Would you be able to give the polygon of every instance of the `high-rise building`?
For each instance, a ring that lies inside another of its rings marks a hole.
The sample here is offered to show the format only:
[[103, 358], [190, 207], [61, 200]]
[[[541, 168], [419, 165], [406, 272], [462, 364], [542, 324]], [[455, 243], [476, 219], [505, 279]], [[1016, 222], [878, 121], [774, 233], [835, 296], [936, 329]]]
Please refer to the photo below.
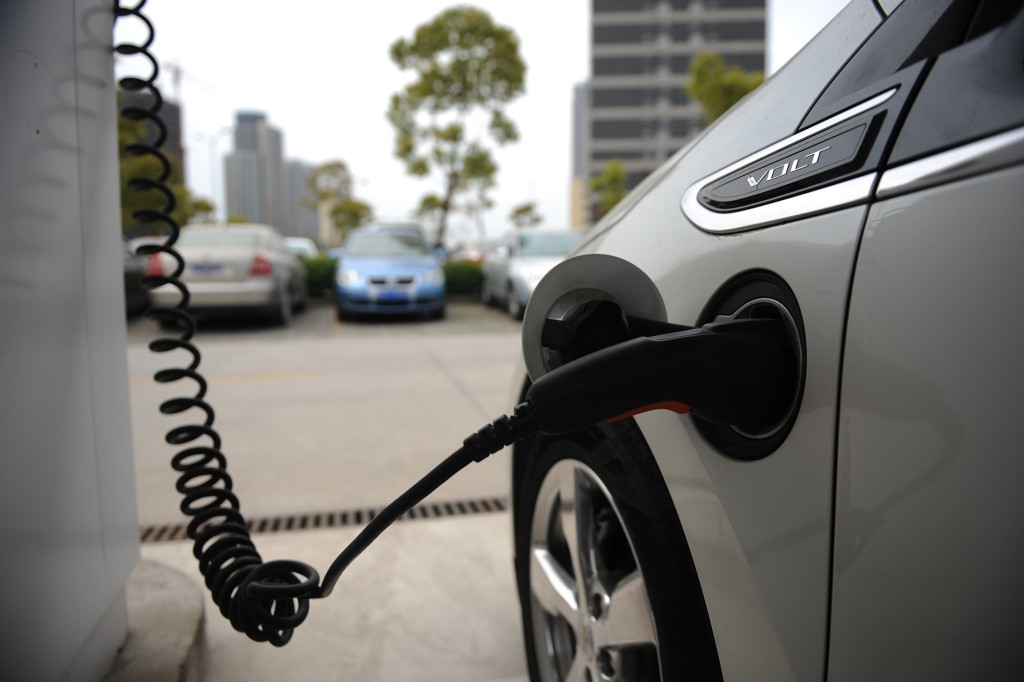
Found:
[[587, 114], [583, 122], [587, 131], [587, 178], [599, 174], [610, 159], [621, 159], [629, 175], [628, 185], [631, 189], [700, 131], [703, 125], [700, 108], [688, 98], [685, 91], [691, 59], [703, 52], [717, 52], [728, 63], [750, 71], [765, 70], [765, 0], [591, 0], [591, 74]]
[[285, 161], [283, 151], [283, 133], [269, 124], [265, 114], [258, 112], [237, 112], [234, 133], [234, 151], [225, 157], [225, 190], [228, 215], [241, 216], [251, 222], [272, 225], [288, 236], [301, 236], [317, 239], [319, 235], [318, 214], [307, 181], [315, 169], [309, 164], [298, 160]]
[[225, 157], [225, 190], [228, 215], [244, 216], [250, 222], [267, 224], [280, 228], [284, 233], [289, 233], [289, 226], [285, 225], [285, 187], [283, 151], [283, 137], [280, 131], [269, 124], [265, 114], [257, 112], [237, 112], [234, 134], [234, 151]]

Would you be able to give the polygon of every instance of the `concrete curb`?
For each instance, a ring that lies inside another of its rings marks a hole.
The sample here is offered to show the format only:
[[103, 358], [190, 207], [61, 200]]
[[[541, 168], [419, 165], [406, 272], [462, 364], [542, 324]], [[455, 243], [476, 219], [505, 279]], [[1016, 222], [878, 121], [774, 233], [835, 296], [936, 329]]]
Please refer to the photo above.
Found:
[[132, 682], [145, 679], [149, 682], [199, 682], [202, 678], [203, 664], [204, 616], [202, 591], [196, 583], [176, 569], [158, 562], [141, 560], [131, 574], [125, 588], [129, 630], [127, 639], [110, 669], [104, 682]]

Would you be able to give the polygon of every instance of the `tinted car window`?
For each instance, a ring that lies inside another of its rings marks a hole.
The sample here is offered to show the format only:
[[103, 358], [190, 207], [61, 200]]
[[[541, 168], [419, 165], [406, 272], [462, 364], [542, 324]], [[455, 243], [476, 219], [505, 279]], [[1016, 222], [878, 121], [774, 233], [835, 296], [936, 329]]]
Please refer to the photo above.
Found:
[[427, 246], [418, 235], [407, 232], [364, 232], [352, 234], [349, 238], [345, 251], [346, 255], [355, 256], [406, 256], [425, 255], [429, 253]]
[[940, 56], [916, 98], [892, 155], [892, 163], [899, 163], [1024, 124], [1024, 46], [1024, 12], [1019, 1], [1000, 0], [986, 5], [997, 5], [997, 11], [985, 11], [984, 5], [975, 24], [977, 30], [991, 26], [1000, 17], [1006, 19], [1007, 9], [1016, 9], [1017, 15], [1003, 26], [996, 26], [981, 36]]
[[241, 247], [256, 247], [260, 245], [260, 235], [254, 232], [232, 231], [184, 231], [178, 243], [181, 246], [218, 246]]
[[820, 97], [804, 122], [803, 127], [810, 125], [828, 116], [838, 102], [896, 74], [900, 71], [923, 60], [937, 55], [957, 44], [963, 39], [974, 13], [976, 3], [972, 0], [905, 0], [878, 29], [851, 59]]
[[525, 256], [543, 256], [550, 255], [554, 256], [565, 255], [581, 240], [582, 233], [551, 234], [544, 234], [535, 233], [520, 235], [520, 253]]

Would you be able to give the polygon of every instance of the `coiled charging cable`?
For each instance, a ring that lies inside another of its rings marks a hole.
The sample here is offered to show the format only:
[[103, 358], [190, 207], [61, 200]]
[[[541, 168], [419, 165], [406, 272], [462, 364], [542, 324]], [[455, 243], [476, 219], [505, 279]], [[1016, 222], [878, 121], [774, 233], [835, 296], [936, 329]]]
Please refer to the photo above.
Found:
[[164, 437], [171, 446], [185, 446], [172, 458], [172, 466], [179, 474], [175, 488], [183, 495], [180, 510], [191, 519], [186, 529], [202, 574], [215, 603], [234, 628], [252, 639], [283, 647], [308, 614], [309, 600], [329, 596], [342, 573], [385, 529], [463, 468], [535, 433], [563, 434], [605, 421], [623, 419], [651, 409], [667, 409], [680, 413], [692, 411], [706, 420], [730, 424], [756, 424], [766, 419], [765, 406], [777, 405], [787, 389], [784, 332], [771, 320], [728, 321], [696, 328], [630, 323], [622, 339], [607, 347], [574, 352], [577, 329], [554, 329], [569, 344], [559, 352], [572, 360], [536, 379], [512, 415], [500, 417], [467, 438], [462, 446], [378, 514], [336, 558], [321, 581], [314, 567], [292, 560], [263, 561], [254, 545], [233, 487], [214, 421], [214, 410], [205, 399], [207, 383], [199, 371], [201, 355], [192, 341], [196, 326], [188, 310], [189, 292], [181, 277], [186, 263], [174, 247], [181, 230], [174, 218], [175, 199], [167, 184], [172, 167], [161, 150], [167, 129], [159, 114], [163, 99], [155, 83], [160, 68], [150, 50], [155, 29], [141, 11], [147, 0], [130, 7], [115, 5], [116, 19], [137, 19], [148, 34], [142, 43], [120, 43], [113, 48], [120, 55], [143, 57], [152, 68], [148, 78], [120, 78], [121, 89], [150, 94], [150, 107], [130, 106], [122, 110], [123, 117], [148, 122], [156, 138], [127, 145], [126, 154], [156, 158], [161, 168], [159, 175], [131, 177], [127, 184], [132, 191], [155, 191], [163, 206], [133, 212], [134, 220], [159, 225], [167, 237], [163, 244], [141, 246], [137, 253], [155, 258], [166, 253], [176, 263], [171, 274], [149, 275], [143, 282], [151, 289], [169, 284], [181, 293], [176, 306], [150, 308], [145, 314], [179, 333], [151, 341], [149, 348], [158, 354], [182, 349], [192, 357], [188, 366], [162, 369], [153, 376], [160, 384], [189, 380], [197, 386], [194, 396], [171, 398], [160, 405], [161, 412], [170, 416], [197, 410], [204, 415], [202, 422], [174, 427]]
[[204, 415], [201, 423], [181, 425], [167, 432], [165, 439], [171, 446], [185, 446], [172, 457], [172, 466], [179, 475], [175, 486], [183, 498], [179, 509], [191, 519], [186, 529], [202, 574], [215, 603], [234, 628], [254, 640], [284, 646], [309, 612], [309, 600], [329, 596], [343, 571], [390, 525], [472, 461], [479, 461], [533, 432], [530, 411], [524, 404], [512, 416], [499, 418], [465, 440], [465, 444], [377, 515], [333, 562], [321, 583], [317, 571], [307, 564], [289, 560], [263, 561], [256, 549], [233, 488], [218, 432], [214, 428], [215, 411], [205, 398], [208, 383], [199, 371], [201, 354], [192, 341], [196, 327], [194, 317], [188, 312], [189, 290], [181, 278], [186, 263], [175, 248], [181, 228], [172, 215], [177, 202], [167, 184], [172, 167], [161, 150], [167, 137], [166, 126], [160, 115], [163, 99], [156, 83], [160, 68], [150, 49], [155, 35], [153, 25], [142, 12], [147, 0], [141, 0], [133, 6], [115, 6], [115, 20], [132, 19], [144, 27], [146, 38], [138, 43], [120, 43], [113, 48], [118, 55], [143, 58], [149, 67], [148, 76], [120, 78], [121, 90], [149, 94], [149, 106], [125, 106], [120, 114], [131, 121], [144, 121], [153, 139], [132, 141], [124, 150], [127, 155], [153, 157], [160, 165], [156, 176], [140, 175], [127, 179], [130, 191], [154, 193], [161, 206], [134, 211], [133, 218], [140, 223], [154, 224], [168, 236], [164, 243], [140, 246], [136, 253], [156, 258], [165, 253], [175, 261], [171, 273], [147, 275], [143, 283], [150, 289], [168, 285], [177, 289], [181, 297], [174, 307], [152, 307], [145, 314], [161, 323], [162, 328], [177, 330], [177, 336], [157, 338], [148, 345], [155, 354], [183, 350], [192, 357], [187, 366], [161, 369], [153, 377], [159, 384], [189, 380], [197, 386], [191, 397], [177, 397], [162, 402], [160, 411], [171, 416], [197, 410]]

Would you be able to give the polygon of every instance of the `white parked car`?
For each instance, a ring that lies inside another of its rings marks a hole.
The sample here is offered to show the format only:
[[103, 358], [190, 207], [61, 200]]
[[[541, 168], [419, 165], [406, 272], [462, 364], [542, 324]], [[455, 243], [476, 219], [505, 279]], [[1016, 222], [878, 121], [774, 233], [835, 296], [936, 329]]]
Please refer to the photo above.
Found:
[[[189, 310], [222, 313], [253, 312], [267, 314], [276, 324], [287, 325], [291, 322], [293, 310], [306, 306], [308, 287], [307, 276], [301, 262], [288, 250], [280, 233], [273, 227], [256, 224], [194, 224], [183, 228], [176, 247], [186, 263], [181, 278], [190, 292]], [[176, 306], [182, 295], [172, 285], [164, 285], [150, 292], [154, 305], [168, 307]], [[150, 257], [150, 274], [171, 274], [176, 264], [167, 254], [155, 254]]]
[[536, 285], [549, 270], [564, 259], [582, 239], [586, 233], [582, 230], [522, 229], [508, 233], [484, 256], [482, 267], [481, 298], [486, 305], [501, 305], [514, 318], [520, 319]]
[[291, 236], [289, 237], [284, 237], [284, 243], [287, 249], [295, 256], [301, 258], [313, 258], [319, 255], [319, 250], [315, 242], [311, 239], [307, 237], [297, 237]]
[[[1024, 444], [1017, 423], [1024, 411], [1024, 321], [1020, 313], [1024, 274], [1024, 21], [1020, 2], [854, 0], [791, 62], [646, 180], [594, 228], [573, 256], [541, 281], [524, 316], [524, 356], [534, 385], [560, 364], [631, 336], [662, 336], [684, 326], [773, 330], [783, 386], [761, 416], [730, 417], [719, 404], [742, 398], [744, 377], [757, 375], [759, 359], [738, 355], [707, 370], [714, 377], [685, 415], [685, 400], [667, 400], [633, 416], [561, 435], [539, 435], [515, 447], [512, 466], [515, 561], [532, 680], [1005, 680], [1021, 678], [1020, 643], [1024, 637]], [[738, 389], [715, 374], [734, 371]]]

